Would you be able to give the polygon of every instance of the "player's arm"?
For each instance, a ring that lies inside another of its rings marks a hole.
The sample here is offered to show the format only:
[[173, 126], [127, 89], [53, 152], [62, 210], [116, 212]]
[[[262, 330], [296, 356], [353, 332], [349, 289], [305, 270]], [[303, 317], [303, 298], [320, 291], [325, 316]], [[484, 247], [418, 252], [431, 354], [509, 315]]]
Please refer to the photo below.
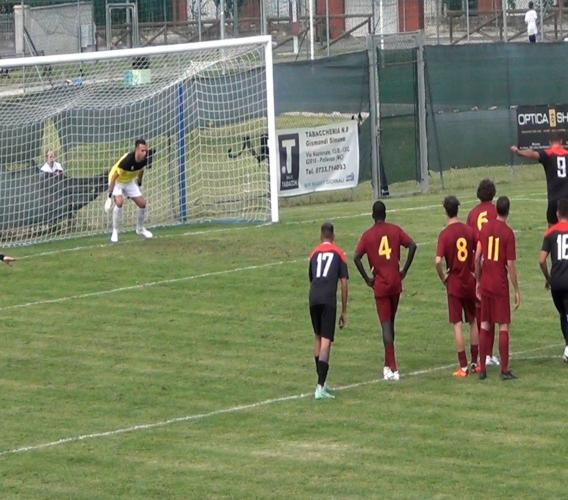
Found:
[[112, 193], [113, 193], [116, 182], [119, 176], [119, 172], [117, 171], [115, 171], [112, 175], [109, 182], [109, 187], [108, 196], [109, 198], [112, 197]]
[[405, 279], [407, 273], [414, 259], [417, 250], [417, 246], [415, 242], [411, 240], [407, 247], [408, 249], [407, 258], [403, 268], [401, 272], [401, 279]]
[[546, 289], [550, 288], [551, 277], [550, 276], [547, 263], [547, 259], [549, 254], [550, 253], [544, 250], [541, 250], [539, 256], [539, 263], [541, 271], [543, 274], [545, 278], [546, 282]]
[[512, 153], [518, 155], [516, 156], [522, 157], [526, 159], [537, 161], [541, 158], [538, 152], [531, 149], [525, 149], [521, 150], [516, 146], [511, 146], [511, 149], [510, 147]]
[[6, 264], [9, 265], [16, 260], [16, 259], [10, 256], [2, 254], [0, 254], [0, 260]]
[[478, 240], [475, 254], [474, 269], [475, 276], [476, 280], [476, 295], [479, 301], [480, 299], [481, 301], [480, 290], [481, 266], [482, 262], [482, 246], [480, 241]]
[[341, 293], [342, 309], [339, 319], [339, 327], [342, 328], [346, 325], [347, 319], [347, 314], [348, 292], [348, 278], [340, 278]]
[[372, 288], [374, 285], [374, 276], [373, 278], [369, 277], [366, 271], [362, 262], [362, 260], [363, 254], [360, 254], [356, 253], [354, 257], [354, 263], [360, 274], [368, 286]]
[[514, 289], [515, 297], [515, 310], [520, 306], [521, 300], [520, 292], [519, 288], [517, 275], [515, 261], [513, 260], [507, 260], [507, 267], [510, 279]]
[[439, 278], [443, 285], [445, 286], [448, 278], [448, 274], [445, 271], [443, 267], [443, 258], [440, 256], [436, 255], [435, 260], [435, 267]]
[[141, 169], [138, 174], [137, 181], [138, 186], [141, 187], [142, 185], [142, 180], [144, 175], [144, 171], [145, 170]]

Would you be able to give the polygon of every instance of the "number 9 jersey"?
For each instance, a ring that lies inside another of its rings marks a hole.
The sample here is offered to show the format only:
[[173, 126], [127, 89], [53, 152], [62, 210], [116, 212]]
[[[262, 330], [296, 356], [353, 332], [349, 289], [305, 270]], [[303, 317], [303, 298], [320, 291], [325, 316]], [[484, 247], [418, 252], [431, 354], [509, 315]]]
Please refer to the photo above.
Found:
[[547, 220], [549, 224], [554, 224], [558, 222], [556, 214], [556, 207], [557, 201], [564, 198], [568, 198], [568, 174], [567, 167], [568, 151], [559, 145], [555, 145], [543, 151], [539, 151], [539, 161], [543, 166], [546, 175], [547, 191], [547, 195], [549, 204], [547, 212]]
[[309, 267], [309, 273], [310, 287], [309, 300], [310, 306], [317, 305], [331, 305], [336, 306], [337, 283], [341, 279], [348, 279], [348, 275], [347, 260], [344, 252], [334, 244], [330, 242], [323, 242], [312, 251], [310, 256]]
[[542, 246], [542, 250], [550, 254], [551, 261], [552, 265], [551, 270], [551, 289], [554, 291], [568, 291], [568, 222], [561, 222], [549, 228], [545, 234]]

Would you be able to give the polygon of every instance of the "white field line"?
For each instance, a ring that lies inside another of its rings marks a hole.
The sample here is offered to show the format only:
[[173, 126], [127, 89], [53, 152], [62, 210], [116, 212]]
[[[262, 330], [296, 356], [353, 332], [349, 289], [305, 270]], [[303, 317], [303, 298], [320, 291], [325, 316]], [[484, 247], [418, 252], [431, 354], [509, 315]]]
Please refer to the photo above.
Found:
[[[191, 231], [185, 232], [180, 234], [166, 235], [159, 236], [160, 239], [198, 236], [220, 233], [243, 231], [251, 229], [261, 229], [265, 227], [269, 227], [273, 224], [266, 223], [257, 225], [247, 225], [239, 227], [230, 227], [214, 229]], [[108, 248], [114, 245], [110, 243], [99, 243], [101, 244], [85, 245], [68, 248], [29, 254], [18, 257], [18, 260], [24, 260], [80, 251], [101, 248]], [[408, 212], [441, 208], [440, 204], [433, 204], [416, 207], [395, 208], [387, 210], [390, 213]], [[363, 217], [367, 217], [371, 218], [370, 212], [351, 214], [343, 216], [329, 217], [330, 220], [348, 220]], [[297, 225], [319, 223], [323, 221], [325, 217], [321, 217], [316, 219], [307, 219], [296, 221], [282, 222], [281, 225]], [[511, 201], [528, 201], [543, 202], [547, 199], [540, 199], [513, 197]], [[121, 245], [137, 242], [136, 238], [120, 242]], [[465, 200], [462, 205], [474, 204], [477, 200]]]
[[73, 300], [88, 298], [111, 294], [125, 291], [138, 290], [142, 290], [146, 288], [162, 285], [223, 275], [238, 272], [268, 268], [297, 262], [301, 259], [291, 259], [293, 260], [277, 261], [263, 264], [240, 267], [218, 271], [214, 271], [200, 274], [149, 282], [123, 287], [61, 297], [52, 299], [48, 299], [0, 307], [0, 312], [5, 311], [30, 307], [38, 305], [61, 303]]
[[[307, 259], [296, 258], [289, 260], [278, 261], [262, 264], [234, 268], [181, 277], [148, 282], [122, 287], [79, 294], [29, 302], [0, 307], [0, 312], [31, 307], [41, 305], [61, 303], [73, 300], [96, 297], [125, 291], [140, 290], [147, 288], [174, 283], [224, 275], [234, 273], [274, 267], [286, 264], [293, 264]], [[417, 243], [419, 247], [430, 244], [435, 243], [433, 239], [432, 241]]]
[[[313, 392], [292, 395], [260, 401], [253, 403], [244, 404], [197, 414], [182, 416], [146, 424], [140, 424], [117, 429], [62, 438], [58, 440], [39, 444], [26, 446], [0, 451], [0, 457], [2, 457], [46, 449], [83, 441], [160, 428], [183, 422], [193, 422], [220, 415], [240, 412], [283, 402], [299, 400], [313, 396]], [[455, 363], [419, 370], [402, 375], [403, 378], [420, 376], [455, 367]], [[334, 391], [344, 391], [369, 385], [384, 382], [383, 378], [376, 378], [370, 380], [336, 387]], [[519, 352], [510, 356], [516, 359], [524, 359], [517, 356], [527, 353], [535, 352], [559, 346], [557, 343]], [[540, 357], [537, 359], [546, 359], [549, 357]]]

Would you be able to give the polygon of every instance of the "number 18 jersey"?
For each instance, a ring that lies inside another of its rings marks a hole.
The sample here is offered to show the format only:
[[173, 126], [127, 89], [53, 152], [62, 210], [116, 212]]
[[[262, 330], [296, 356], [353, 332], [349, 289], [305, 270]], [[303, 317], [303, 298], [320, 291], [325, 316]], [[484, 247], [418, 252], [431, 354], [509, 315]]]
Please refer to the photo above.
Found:
[[550, 255], [552, 265], [551, 270], [551, 288], [555, 291], [568, 291], [568, 222], [560, 222], [549, 228], [545, 234], [542, 246], [542, 250], [548, 252]]
[[323, 242], [314, 249], [310, 255], [309, 268], [309, 276], [310, 284], [309, 300], [310, 306], [317, 305], [331, 305], [336, 306], [336, 302], [337, 284], [339, 279], [348, 278], [348, 273], [347, 262], [345, 254], [341, 249], [331, 242]]
[[547, 186], [547, 192], [549, 201], [556, 201], [563, 198], [568, 198], [568, 173], [567, 169], [568, 151], [561, 146], [554, 145], [545, 151], [539, 151], [539, 162], [542, 164], [545, 171]]

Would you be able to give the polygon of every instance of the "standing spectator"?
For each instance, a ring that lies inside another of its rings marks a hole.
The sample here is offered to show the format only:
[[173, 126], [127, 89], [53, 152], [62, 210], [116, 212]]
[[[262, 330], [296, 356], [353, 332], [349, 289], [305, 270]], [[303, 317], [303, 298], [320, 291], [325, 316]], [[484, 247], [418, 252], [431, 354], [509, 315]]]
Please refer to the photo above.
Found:
[[45, 164], [40, 168], [41, 172], [51, 175], [56, 176], [63, 175], [63, 169], [60, 163], [55, 161], [55, 156], [54, 151], [50, 149], [47, 152], [47, 159]]
[[534, 9], [534, 2], [530, 1], [528, 5], [529, 10], [525, 13], [525, 23], [527, 26], [527, 30], [529, 41], [529, 43], [535, 44], [538, 32], [537, 24], [536, 22], [538, 17], [536, 12]]

